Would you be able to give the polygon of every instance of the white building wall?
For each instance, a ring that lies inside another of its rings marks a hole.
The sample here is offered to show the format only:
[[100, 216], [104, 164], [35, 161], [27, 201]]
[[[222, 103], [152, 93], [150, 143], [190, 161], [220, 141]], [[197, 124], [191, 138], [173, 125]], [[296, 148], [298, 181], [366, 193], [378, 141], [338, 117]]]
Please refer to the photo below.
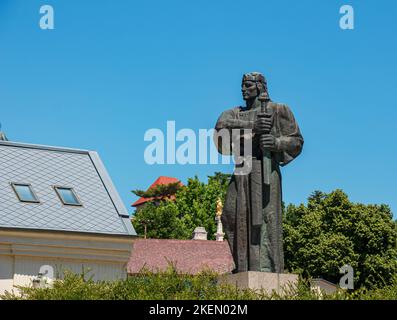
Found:
[[83, 235], [76, 236], [70, 235], [61, 237], [59, 234], [47, 234], [43, 235], [39, 234], [19, 233], [5, 233], [0, 231], [0, 295], [6, 291], [10, 291], [16, 286], [28, 286], [32, 284], [32, 278], [37, 276], [42, 265], [49, 265], [53, 267], [55, 278], [62, 278], [65, 270], [80, 274], [85, 270], [87, 278], [92, 276], [94, 281], [103, 280], [108, 280], [125, 279], [127, 276], [126, 267], [132, 247], [132, 242], [131, 238], [117, 239], [91, 235], [81, 236]]
[[92, 276], [94, 281], [103, 280], [113, 280], [126, 278], [125, 264], [118, 263], [96, 262], [92, 262], [80, 260], [71, 261], [60, 259], [37, 258], [25, 257], [19, 257], [15, 259], [14, 285], [23, 285], [30, 284], [32, 277], [36, 277], [38, 274], [41, 266], [48, 265], [52, 266], [54, 270], [54, 277], [62, 279], [65, 271], [70, 271], [77, 274], [82, 274], [85, 269], [86, 278], [90, 278]]
[[3, 294], [5, 290], [12, 288], [13, 284], [13, 267], [14, 259], [10, 256], [1, 256], [0, 254], [0, 294]]

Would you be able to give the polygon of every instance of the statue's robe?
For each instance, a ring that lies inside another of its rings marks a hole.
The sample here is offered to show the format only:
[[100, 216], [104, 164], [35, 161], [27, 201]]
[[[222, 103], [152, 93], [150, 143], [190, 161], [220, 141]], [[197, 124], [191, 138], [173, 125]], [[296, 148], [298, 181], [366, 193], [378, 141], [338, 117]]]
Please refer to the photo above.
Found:
[[[253, 271], [272, 272], [280, 273], [284, 271], [284, 260], [282, 234], [282, 192], [280, 166], [285, 166], [301, 153], [304, 141], [293, 115], [288, 106], [267, 101], [267, 110], [271, 109], [274, 117], [271, 133], [276, 139], [276, 149], [271, 153], [272, 165], [270, 180], [270, 185], [263, 184], [263, 157], [259, 145], [259, 135], [252, 134], [248, 142], [252, 144], [252, 169], [249, 174], [241, 175], [233, 175], [228, 188], [222, 216], [222, 221], [235, 262], [235, 272]], [[215, 128], [217, 132], [222, 129], [253, 129], [254, 122], [261, 108], [248, 109], [243, 107], [237, 107], [222, 113], [218, 120]], [[220, 153], [230, 156], [233, 152], [231, 145], [222, 146], [219, 137], [215, 135], [215, 143]]]

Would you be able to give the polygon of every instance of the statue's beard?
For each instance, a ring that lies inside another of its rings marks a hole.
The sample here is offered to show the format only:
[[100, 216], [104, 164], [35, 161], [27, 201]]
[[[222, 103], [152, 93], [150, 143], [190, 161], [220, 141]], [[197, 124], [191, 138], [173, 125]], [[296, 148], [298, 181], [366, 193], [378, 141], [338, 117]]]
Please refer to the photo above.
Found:
[[248, 101], [253, 101], [258, 98], [258, 95], [256, 96], [243, 95], [243, 100]]
[[243, 96], [244, 101], [247, 102], [251, 102], [251, 103], [255, 101], [258, 97], [259, 96], [250, 97], [252, 96], [245, 97]]

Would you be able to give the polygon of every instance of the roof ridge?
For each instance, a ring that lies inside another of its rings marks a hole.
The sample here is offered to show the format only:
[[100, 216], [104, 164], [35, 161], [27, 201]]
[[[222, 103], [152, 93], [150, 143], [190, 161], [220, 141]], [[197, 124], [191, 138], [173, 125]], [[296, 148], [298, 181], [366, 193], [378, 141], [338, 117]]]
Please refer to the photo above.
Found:
[[36, 144], [26, 143], [11, 141], [0, 140], [0, 145], [6, 146], [17, 147], [43, 150], [54, 151], [64, 152], [77, 153], [81, 153], [88, 154], [91, 150], [73, 148], [63, 147], [44, 145]]

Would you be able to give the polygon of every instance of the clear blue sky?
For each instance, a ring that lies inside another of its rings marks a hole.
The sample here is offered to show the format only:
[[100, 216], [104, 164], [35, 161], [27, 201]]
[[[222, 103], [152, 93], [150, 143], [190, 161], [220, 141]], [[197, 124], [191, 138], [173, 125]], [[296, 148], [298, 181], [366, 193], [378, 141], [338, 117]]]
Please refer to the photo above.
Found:
[[[193, 1], [156, 1], [0, 0], [0, 122], [11, 140], [24, 142], [91, 149], [99, 151], [127, 207], [137, 198], [129, 191], [136, 188], [145, 189], [160, 175], [175, 176], [183, 181], [196, 174], [202, 179], [216, 171], [231, 172], [230, 166], [190, 165], [164, 165], [150, 166], [144, 163], [143, 153], [148, 143], [143, 140], [145, 130], [152, 128], [165, 129], [167, 120], [175, 120], [177, 128], [212, 128], [222, 111], [242, 103], [240, 87], [242, 73], [250, 71], [263, 71], [268, 78], [270, 95], [274, 101], [287, 103], [294, 112], [305, 138], [305, 147], [301, 156], [283, 170], [284, 201], [299, 204], [314, 190], [330, 191], [340, 187], [356, 202], [389, 204], [397, 213], [397, 146], [396, 139], [397, 103], [395, 98], [397, 83], [397, 42], [397, 2], [368, 0], [324, 1], [313, 0]], [[355, 10], [355, 31], [342, 31], [339, 27], [339, 8], [344, 4], [352, 4]], [[44, 31], [39, 28], [39, 7], [45, 4], [53, 5], [55, 12], [55, 30]]]

